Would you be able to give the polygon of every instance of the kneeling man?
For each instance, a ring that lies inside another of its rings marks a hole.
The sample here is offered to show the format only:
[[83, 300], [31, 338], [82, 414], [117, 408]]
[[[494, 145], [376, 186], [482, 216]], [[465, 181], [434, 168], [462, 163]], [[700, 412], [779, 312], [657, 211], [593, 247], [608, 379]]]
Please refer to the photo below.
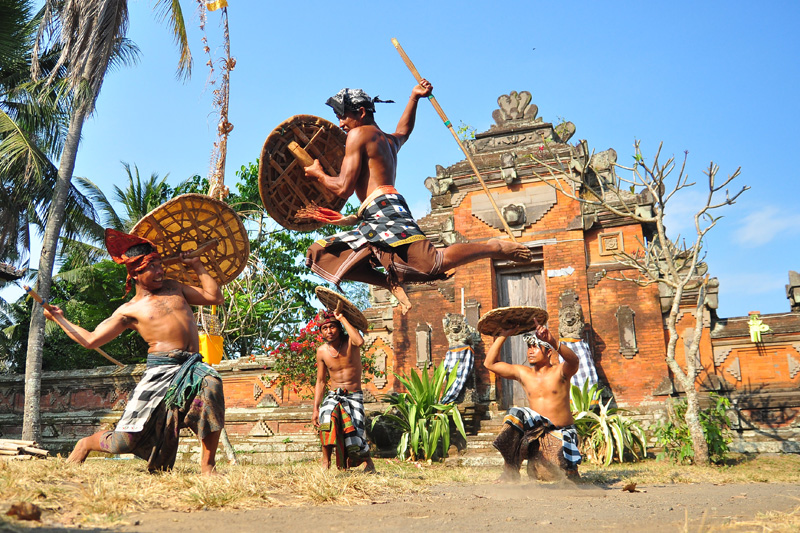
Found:
[[[330, 467], [332, 451], [336, 449], [337, 467], [342, 468], [355, 467], [365, 461], [365, 472], [374, 472], [375, 468], [369, 452], [369, 444], [366, 438], [363, 394], [361, 389], [362, 371], [360, 347], [365, 342], [357, 329], [352, 325], [343, 314], [336, 310], [332, 312], [324, 312], [321, 319], [320, 330], [325, 342], [317, 350], [317, 372], [312, 420], [313, 425], [319, 428], [323, 453], [322, 464], [326, 469]], [[344, 443], [337, 439], [335, 423], [341, 424]], [[323, 392], [330, 376], [330, 390], [322, 402]]]
[[[577, 371], [579, 363], [577, 356], [569, 347], [558, 342], [546, 327], [537, 325], [536, 329], [523, 337], [528, 345], [527, 355], [530, 366], [506, 363], [498, 360], [503, 345], [512, 330], [503, 330], [487, 353], [484, 366], [500, 377], [517, 381], [521, 384], [527, 396], [529, 407], [512, 407], [505, 418], [503, 429], [493, 444], [501, 453], [505, 462], [501, 481], [516, 481], [520, 478], [519, 469], [523, 460], [528, 458], [528, 473], [530, 477], [553, 480], [563, 476], [578, 477], [577, 466], [581, 461], [576, 430], [570, 408], [570, 379]], [[555, 455], [546, 453], [555, 446], [559, 450]], [[564, 359], [559, 363], [559, 355]]]

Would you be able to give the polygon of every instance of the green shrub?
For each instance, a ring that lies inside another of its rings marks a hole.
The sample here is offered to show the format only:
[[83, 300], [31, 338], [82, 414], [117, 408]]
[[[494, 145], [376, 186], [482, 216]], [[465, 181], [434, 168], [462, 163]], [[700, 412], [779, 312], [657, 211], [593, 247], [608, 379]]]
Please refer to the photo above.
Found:
[[440, 459], [445, 457], [450, 446], [450, 422], [451, 418], [462, 437], [466, 438], [463, 422], [455, 403], [441, 404], [441, 398], [454, 382], [457, 376], [456, 372], [458, 365], [448, 374], [441, 363], [435, 370], [431, 379], [427, 372], [419, 373], [414, 368], [409, 375], [395, 375], [409, 392], [389, 394], [383, 398], [391, 405], [383, 414], [373, 419], [372, 428], [382, 416], [403, 432], [397, 447], [397, 455], [401, 458], [408, 457], [412, 460], [424, 459], [430, 462], [436, 457]]
[[593, 462], [608, 465], [615, 460], [622, 462], [644, 458], [646, 454], [646, 443], [643, 431], [636, 421], [624, 415], [628, 411], [610, 406], [612, 399], [604, 403], [601, 396], [602, 388], [596, 384], [588, 388], [586, 382], [582, 388], [572, 385], [570, 392], [571, 408], [580, 440], [580, 447], [583, 455]]
[[[654, 433], [656, 440], [656, 445], [662, 447], [663, 451], [657, 455], [657, 459], [662, 460], [668, 458], [679, 463], [692, 463], [694, 458], [694, 451], [688, 426], [685, 420], [687, 405], [684, 400], [675, 405], [673, 409], [669, 411], [668, 419], [657, 423], [654, 428]], [[708, 396], [714, 402], [711, 407], [701, 410], [699, 416], [700, 422], [708, 447], [710, 462], [717, 464], [723, 462], [728, 453], [731, 440], [730, 433], [730, 421], [727, 415], [727, 411], [730, 407], [730, 403], [727, 397], [712, 393]]]

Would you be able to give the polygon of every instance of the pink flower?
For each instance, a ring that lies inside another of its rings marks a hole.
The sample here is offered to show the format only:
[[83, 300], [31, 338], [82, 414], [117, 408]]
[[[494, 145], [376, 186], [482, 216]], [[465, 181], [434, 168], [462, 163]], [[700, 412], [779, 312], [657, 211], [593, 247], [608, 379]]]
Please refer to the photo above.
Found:
[[290, 345], [290, 350], [294, 352], [296, 352], [300, 351], [301, 346], [300, 343], [296, 342], [292, 342]]

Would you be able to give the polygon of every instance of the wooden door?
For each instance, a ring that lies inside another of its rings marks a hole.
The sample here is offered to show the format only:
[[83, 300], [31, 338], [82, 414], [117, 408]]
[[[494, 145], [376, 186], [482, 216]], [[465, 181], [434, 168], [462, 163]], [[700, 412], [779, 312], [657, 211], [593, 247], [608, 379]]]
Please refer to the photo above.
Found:
[[[497, 271], [498, 299], [499, 307], [516, 306], [534, 306], [546, 309], [546, 293], [541, 269]], [[499, 383], [502, 394], [498, 399], [503, 409], [507, 409], [512, 406], [528, 406], [527, 398], [520, 384], [516, 381], [500, 378]], [[527, 365], [527, 347], [521, 336], [517, 335], [507, 340], [503, 347], [501, 354], [501, 360], [508, 363]]]

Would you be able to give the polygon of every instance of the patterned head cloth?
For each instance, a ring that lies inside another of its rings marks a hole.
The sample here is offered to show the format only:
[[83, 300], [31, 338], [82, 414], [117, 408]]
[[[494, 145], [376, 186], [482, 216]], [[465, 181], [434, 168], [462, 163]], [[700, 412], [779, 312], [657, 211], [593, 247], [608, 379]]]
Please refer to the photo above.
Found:
[[[105, 244], [108, 251], [114, 261], [119, 264], [124, 264], [127, 270], [126, 289], [125, 295], [131, 290], [131, 281], [133, 276], [144, 269], [155, 260], [161, 258], [161, 255], [157, 252], [154, 244], [150, 241], [138, 236], [129, 234], [109, 228], [105, 230]], [[127, 253], [133, 246], [149, 245], [153, 251], [149, 253], [144, 253], [128, 257]]]
[[533, 346], [537, 346], [541, 348], [546, 348], [555, 351], [554, 347], [548, 343], [537, 337], [535, 333], [531, 332], [523, 335], [523, 339], [529, 347]]
[[338, 325], [340, 329], [342, 329], [341, 324], [335, 317], [334, 313], [330, 311], [324, 311], [320, 314], [319, 321], [319, 328], [321, 329], [325, 324], [332, 323]]
[[395, 103], [391, 100], [382, 100], [378, 97], [372, 98], [361, 89], [354, 89], [344, 88], [326, 101], [326, 105], [332, 107], [337, 116], [343, 116], [346, 111], [350, 111], [357, 112], [361, 106], [368, 111], [374, 113], [375, 111], [375, 103]]

